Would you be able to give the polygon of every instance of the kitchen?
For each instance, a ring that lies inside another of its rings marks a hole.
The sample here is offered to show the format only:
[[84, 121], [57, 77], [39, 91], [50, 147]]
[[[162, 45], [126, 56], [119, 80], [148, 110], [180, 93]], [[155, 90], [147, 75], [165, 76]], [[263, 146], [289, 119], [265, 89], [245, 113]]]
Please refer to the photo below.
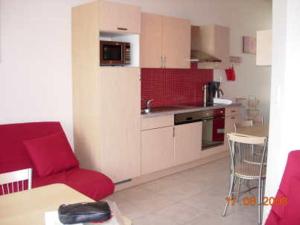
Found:
[[[74, 50], [73, 77], [75, 151], [85, 167], [103, 171], [111, 177], [120, 189], [136, 184], [146, 176], [155, 178], [200, 164], [227, 155], [225, 133], [234, 131], [234, 124], [239, 121], [243, 110], [240, 103], [217, 105], [215, 101], [231, 102], [231, 100], [220, 99], [222, 92], [219, 81], [226, 79], [219, 73], [231, 67], [230, 56], [230, 28], [218, 25], [206, 25], [200, 26], [192, 25], [188, 19], [142, 12], [139, 6], [103, 1], [90, 3], [73, 9], [73, 46]], [[90, 40], [80, 33], [84, 22], [90, 27], [84, 32], [90, 34]], [[235, 82], [221, 82], [224, 87]], [[85, 15], [93, 15], [92, 19], [85, 19]], [[83, 57], [90, 54], [88, 60]], [[83, 71], [82, 67], [91, 69]], [[82, 62], [76, 59], [82, 57]], [[98, 37], [100, 42], [94, 41]]]
[[[246, 55], [241, 57], [241, 48], [236, 55], [231, 55], [232, 29], [226, 26], [204, 24], [200, 25], [194, 24], [189, 19], [142, 11], [139, 6], [105, 1], [97, 1], [73, 8], [73, 94], [75, 153], [84, 167], [101, 171], [110, 177], [115, 183], [118, 191], [142, 184], [228, 157], [228, 149], [226, 133], [235, 132], [235, 125], [249, 112], [244, 107], [248, 96], [232, 94], [233, 89], [241, 88], [240, 69], [249, 59], [251, 65], [256, 67], [255, 57]], [[226, 69], [231, 69], [231, 73], [236, 73], [237, 79], [227, 81]], [[266, 121], [268, 114], [266, 108], [261, 109]]]
[[[140, 143], [126, 141], [130, 139], [139, 140], [141, 131], [141, 121], [135, 118], [141, 116], [142, 87], [134, 88], [138, 85], [143, 85], [137, 78], [127, 84], [131, 87], [125, 89], [123, 85], [131, 76], [119, 76], [116, 67], [116, 79], [104, 79], [108, 86], [98, 80], [99, 76], [90, 76], [91, 80], [78, 86], [90, 90], [87, 95], [79, 97], [80, 107], [88, 109], [79, 115], [75, 102], [76, 94], [72, 86], [73, 81], [72, 64], [72, 8], [93, 1], [91, 0], [47, 0], [43, 1], [33, 0], [22, 1], [16, 0], [0, 0], [0, 45], [1, 103], [0, 118], [2, 124], [44, 121], [59, 121], [62, 126], [71, 145], [74, 150], [74, 136], [83, 136], [82, 143], [77, 137], [76, 146], [88, 149], [87, 154], [80, 156], [82, 161], [90, 162], [95, 167], [100, 163], [111, 174], [117, 173], [108, 166], [111, 162], [121, 167], [117, 170], [127, 172], [114, 177], [115, 181], [140, 176], [140, 166], [134, 163], [140, 161]], [[227, 99], [243, 98], [256, 99], [260, 101], [258, 106], [263, 115], [264, 122], [270, 126], [266, 196], [275, 196], [278, 190], [288, 155], [293, 149], [299, 149], [299, 136], [297, 131], [299, 127], [298, 112], [299, 104], [295, 104], [298, 100], [299, 78], [298, 74], [299, 44], [299, 22], [298, 18], [299, 0], [253, 0], [249, 1], [239, 0], [185, 0], [114, 0], [114, 2], [138, 6], [142, 12], [190, 20], [192, 25], [198, 26], [217, 25], [230, 28], [230, 55], [242, 59], [233, 63], [236, 76], [236, 81], [228, 81], [224, 69], [202, 70], [208, 73], [200, 78], [212, 77], [216, 81], [221, 81], [221, 87]], [[227, 184], [229, 180], [222, 177], [229, 175], [228, 162], [218, 160], [190, 170], [177, 173], [150, 183], [147, 188], [178, 200], [182, 197], [189, 197], [188, 205], [194, 203], [199, 212], [205, 208], [201, 202], [212, 203], [212, 212], [215, 208], [215, 218], [209, 213], [202, 216], [200, 223], [213, 224], [206, 221], [219, 217], [224, 207], [224, 201], [220, 207], [217, 202], [223, 199], [227, 189], [220, 196], [215, 192]], [[92, 9], [89, 26], [85, 26], [86, 38], [92, 42], [91, 51], [84, 51], [90, 47], [82, 42], [85, 57], [76, 58], [80, 60], [90, 58], [80, 68], [88, 77], [91, 71], [95, 74], [107, 74], [113, 70], [103, 67], [99, 68], [99, 20]], [[243, 52], [243, 36], [255, 37], [258, 31], [272, 28], [273, 32], [272, 67], [256, 66], [256, 55]], [[146, 205], [150, 207], [156, 203], [157, 211], [166, 206], [160, 200], [162, 196], [158, 194], [154, 196], [147, 192], [146, 196], [151, 196], [152, 200], [142, 204], [135, 204], [135, 209], [143, 210]], [[168, 80], [168, 85], [174, 76], [181, 83], [191, 77], [173, 73], [173, 77], [165, 77], [170, 69], [165, 69], [161, 77], [143, 76], [148, 79]], [[194, 98], [201, 99], [201, 90], [193, 94], [189, 93], [191, 101], [182, 101], [174, 91], [168, 97], [168, 102], [191, 103]], [[139, 61], [136, 68], [123, 68], [119, 74], [131, 69], [138, 77], [144, 69]], [[110, 93], [108, 89], [118, 92], [116, 97], [108, 95], [104, 100], [94, 96], [100, 93]], [[152, 106], [155, 108], [160, 99], [152, 95], [157, 93], [153, 91], [145, 99], [155, 99]], [[107, 141], [112, 147], [111, 153], [101, 152]], [[132, 143], [131, 147], [132, 151], [125, 154], [122, 145], [128, 145]], [[195, 189], [206, 190], [204, 195], [185, 196], [195, 194]], [[140, 193], [146, 192], [135, 188], [135, 199], [141, 199]], [[134, 126], [126, 130], [126, 121], [135, 121]], [[225, 219], [238, 221], [238, 217], [232, 214]], [[135, 215], [124, 212], [138, 225]], [[108, 138], [99, 140], [100, 129]], [[110, 124], [115, 127], [111, 130], [104, 130], [98, 126], [109, 127]], [[99, 112], [100, 104], [107, 108], [107, 112]], [[183, 221], [182, 215], [175, 217], [173, 213], [173, 220]], [[176, 84], [176, 88], [171, 90], [180, 92], [181, 86]], [[123, 162], [122, 158], [132, 161], [129, 165]], [[87, 66], [88, 61], [95, 62], [93, 67]], [[81, 123], [73, 122], [84, 116]], [[121, 98], [126, 95], [130, 92], [131, 98]], [[112, 142], [121, 140], [122, 144], [118, 145]], [[265, 207], [265, 215], [267, 215], [270, 207]], [[184, 208], [194, 212], [184, 203]], [[133, 184], [134, 179], [124, 184]], [[89, 36], [91, 26], [95, 27]], [[125, 192], [130, 195], [132, 188]], [[164, 211], [165, 218], [170, 214]], [[166, 95], [163, 91], [158, 97]], [[218, 196], [217, 200], [213, 202], [214, 196]], [[182, 182], [174, 183], [177, 178]], [[101, 75], [101, 79], [110, 77]], [[127, 204], [125, 208], [134, 208]], [[244, 213], [243, 222], [247, 220]], [[102, 121], [100, 125], [94, 121]], [[120, 200], [120, 208], [124, 208]], [[96, 83], [101, 89], [95, 88]], [[153, 89], [148, 82], [148, 88]], [[208, 182], [210, 187], [204, 187]], [[111, 155], [114, 159], [109, 162]], [[115, 138], [108, 139], [116, 134]], [[173, 207], [173, 211], [179, 208]], [[120, 195], [121, 191], [115, 194]], [[126, 139], [124, 133], [128, 135]], [[118, 148], [123, 150], [118, 152]], [[130, 133], [131, 128], [134, 132]]]
[[[142, 211], [147, 211], [145, 205], [160, 210], [168, 202], [174, 204], [186, 200], [185, 206], [194, 204], [199, 207], [202, 197], [207, 198], [204, 203], [218, 207], [217, 214], [221, 217], [220, 207], [224, 209], [224, 193], [220, 196], [228, 181], [228, 146], [225, 134], [235, 130], [235, 125], [247, 115], [249, 108], [248, 103], [254, 100], [254, 110], [260, 110], [264, 123], [268, 125], [270, 101], [270, 66], [262, 67], [256, 66], [256, 55], [243, 52], [243, 36], [255, 37], [258, 30], [271, 29], [271, 3], [267, 0], [254, 0], [256, 4], [243, 1], [229, 0], [228, 4], [222, 1], [190, 0], [185, 4], [176, 0], [157, 1], [139, 0], [94, 1], [76, 0], [52, 3], [48, 2], [41, 3], [30, 0], [32, 4], [23, 10], [20, 3], [5, 1], [4, 9], [14, 9], [13, 15], [5, 12], [1, 35], [3, 58], [0, 69], [12, 67], [11, 57], [19, 61], [18, 66], [26, 78], [18, 75], [19, 82], [14, 82], [14, 75], [4, 83], [22, 83], [29, 87], [25, 94], [21, 90], [10, 96], [16, 107], [21, 98], [25, 105], [30, 98], [30, 109], [22, 115], [13, 109], [4, 100], [5, 123], [10, 118], [27, 116], [21, 120], [60, 120], [64, 128], [81, 166], [102, 172], [111, 178], [116, 185], [115, 199], [124, 214], [133, 219], [140, 219]], [[24, 21], [24, 38], [16, 39], [8, 27], [16, 27], [16, 21]], [[18, 60], [16, 49], [21, 49], [33, 53]], [[42, 47], [37, 40], [34, 45], [27, 42], [41, 39], [50, 44]], [[32, 38], [32, 31], [39, 25], [39, 34]], [[44, 65], [42, 60], [51, 61], [55, 66]], [[44, 18], [42, 27], [34, 18]], [[142, 184], [148, 187], [149, 193], [138, 187]], [[228, 79], [227, 68], [235, 79]], [[152, 196], [154, 204], [149, 198], [144, 202], [144, 196]], [[27, 66], [32, 62], [38, 62], [33, 67]], [[15, 42], [11, 47], [8, 37]], [[136, 203], [142, 198], [141, 202], [132, 207], [131, 203]], [[25, 14], [34, 11], [33, 17]], [[125, 203], [120, 200], [127, 194]], [[47, 9], [42, 13], [41, 7]], [[152, 191], [160, 193], [153, 195]], [[126, 211], [131, 208], [132, 212]]]

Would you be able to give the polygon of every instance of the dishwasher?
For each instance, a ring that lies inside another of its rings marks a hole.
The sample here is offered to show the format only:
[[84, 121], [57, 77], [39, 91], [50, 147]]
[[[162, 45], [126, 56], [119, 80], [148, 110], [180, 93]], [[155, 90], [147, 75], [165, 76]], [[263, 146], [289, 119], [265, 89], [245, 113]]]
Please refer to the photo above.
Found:
[[224, 140], [225, 118], [225, 108], [220, 109], [211, 109], [191, 112], [181, 113], [174, 115], [174, 122], [175, 126], [185, 124], [197, 122], [202, 121], [202, 150], [204, 150], [224, 144]]

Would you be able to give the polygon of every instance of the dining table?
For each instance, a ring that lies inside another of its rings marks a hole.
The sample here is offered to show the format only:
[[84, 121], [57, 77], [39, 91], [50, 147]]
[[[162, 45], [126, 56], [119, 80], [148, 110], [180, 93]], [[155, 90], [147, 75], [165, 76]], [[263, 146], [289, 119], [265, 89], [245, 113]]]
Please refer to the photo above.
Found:
[[[45, 213], [50, 212], [57, 211], [59, 206], [63, 204], [70, 204], [84, 202], [93, 202], [95, 201], [79, 192], [64, 184], [53, 184], [44, 186], [28, 190], [0, 196], [0, 225], [43, 225], [47, 224], [45, 221]], [[130, 225], [131, 221], [127, 218], [123, 216], [123, 221], [125, 225]], [[105, 222], [100, 224], [106, 225], [110, 223]]]
[[246, 135], [258, 137], [268, 137], [269, 135], [269, 126], [267, 124], [264, 124], [260, 125], [256, 125], [248, 127], [241, 127], [237, 129], [235, 133]]

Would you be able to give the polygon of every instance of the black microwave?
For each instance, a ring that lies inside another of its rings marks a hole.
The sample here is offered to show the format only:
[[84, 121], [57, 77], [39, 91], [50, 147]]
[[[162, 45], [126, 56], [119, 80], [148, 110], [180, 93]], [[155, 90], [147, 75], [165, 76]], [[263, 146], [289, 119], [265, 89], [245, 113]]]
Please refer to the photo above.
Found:
[[129, 65], [131, 60], [130, 53], [130, 43], [126, 42], [106, 41], [100, 41], [100, 65], [103, 66], [120, 66]]

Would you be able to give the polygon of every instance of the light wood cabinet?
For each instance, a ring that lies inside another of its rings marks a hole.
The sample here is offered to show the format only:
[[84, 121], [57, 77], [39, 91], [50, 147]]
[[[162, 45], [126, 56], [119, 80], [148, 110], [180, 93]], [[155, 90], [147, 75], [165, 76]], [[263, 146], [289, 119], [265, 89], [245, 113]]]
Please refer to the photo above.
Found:
[[240, 107], [227, 107], [225, 110], [225, 145], [228, 146], [227, 135], [227, 133], [235, 132], [234, 124], [240, 121]]
[[262, 31], [258, 31], [257, 34], [257, 44], [256, 61], [256, 65], [263, 66], [268, 66], [272, 65], [272, 30], [266, 30]]
[[231, 106], [233, 107], [229, 107], [225, 108], [225, 116], [238, 116], [239, 118], [241, 111], [241, 107], [239, 106]]
[[99, 133], [101, 152], [100, 154], [101, 158], [101, 170], [116, 181], [120, 181], [131, 178], [136, 177], [140, 175], [140, 98], [140, 72], [139, 68], [105, 67], [100, 69], [100, 80], [99, 85], [100, 105], [99, 116], [101, 119], [97, 122], [101, 123]]
[[221, 62], [201, 62], [198, 64], [198, 68], [226, 69], [230, 66], [229, 62], [230, 40], [230, 28], [217, 25], [210, 25], [208, 26], [192, 26], [191, 37], [192, 53], [196, 52], [199, 59], [205, 61], [207, 58], [214, 59], [212, 58], [221, 60]]
[[191, 25], [189, 20], [177, 18], [169, 17], [163, 17], [163, 32], [162, 51], [163, 59], [165, 68], [190, 68], [191, 40]]
[[175, 153], [175, 165], [186, 163], [192, 161], [199, 159], [201, 155], [202, 141], [202, 122], [197, 122], [195, 123], [186, 124], [180, 125], [176, 125], [175, 128], [175, 135], [174, 133], [175, 139], [174, 138], [175, 143], [174, 145]]
[[140, 38], [141, 42], [141, 67], [146, 68], [159, 68], [163, 66], [162, 61], [162, 34], [163, 36], [162, 27], [162, 17], [163, 16], [154, 14], [146, 13], [142, 13], [142, 17], [141, 34]]
[[173, 131], [173, 127], [164, 127], [160, 128], [142, 131], [141, 138], [142, 147], [141, 150], [141, 171], [142, 175], [147, 174], [168, 168], [172, 166], [174, 162], [174, 150]]
[[240, 108], [239, 106], [237, 107], [229, 107], [225, 108], [225, 134], [224, 143], [227, 149], [229, 148], [227, 134], [233, 132], [235, 132], [235, 129], [234, 124], [239, 122], [240, 120]]
[[190, 22], [189, 20], [152, 14], [148, 13], [142, 13], [141, 38], [141, 66], [144, 68], [190, 68], [190, 58], [191, 28]]
[[136, 6], [118, 3], [105, 1], [99, 1], [99, 27], [101, 31], [115, 32], [134, 33], [139, 34], [141, 25], [141, 13], [140, 8]]
[[226, 134], [232, 132], [234, 132], [235, 131], [234, 126], [234, 124], [238, 122], [239, 121], [239, 117], [235, 115], [231, 115], [233, 116], [229, 116], [225, 117], [225, 132]]
[[98, 1], [97, 1], [72, 8], [72, 72], [73, 88], [74, 140], [75, 152], [83, 168], [91, 169], [100, 171], [109, 176], [115, 182], [126, 180], [140, 175], [140, 69], [131, 67], [99, 67], [99, 18]]
[[163, 116], [153, 117], [146, 118], [142, 118], [141, 126], [142, 130], [154, 129], [157, 128], [162, 127], [173, 126], [174, 124], [174, 115], [167, 115]]

